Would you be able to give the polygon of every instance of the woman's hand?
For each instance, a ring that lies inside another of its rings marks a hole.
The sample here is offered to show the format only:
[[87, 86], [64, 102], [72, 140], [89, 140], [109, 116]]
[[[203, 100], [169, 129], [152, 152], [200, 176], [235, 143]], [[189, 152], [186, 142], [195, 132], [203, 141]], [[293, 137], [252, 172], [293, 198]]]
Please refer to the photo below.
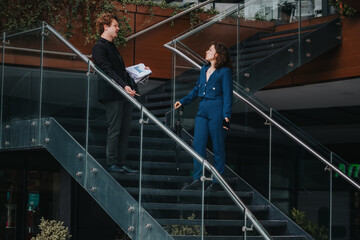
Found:
[[174, 108], [177, 109], [183, 105], [178, 101], [176, 103], [175, 101]]
[[223, 128], [227, 130], [229, 130], [230, 126], [230, 122], [228, 118], [226, 117], [223, 121]]

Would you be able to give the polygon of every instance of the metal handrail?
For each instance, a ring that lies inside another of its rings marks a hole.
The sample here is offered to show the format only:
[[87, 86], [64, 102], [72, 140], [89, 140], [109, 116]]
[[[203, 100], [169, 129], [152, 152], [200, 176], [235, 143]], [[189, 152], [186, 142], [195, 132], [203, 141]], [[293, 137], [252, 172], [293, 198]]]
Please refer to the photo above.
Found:
[[[42, 27], [37, 27], [39, 28], [35, 28], [20, 32], [12, 34], [6, 35], [6, 39], [12, 38], [15, 37], [22, 35], [28, 34], [34, 32], [42, 30]], [[0, 36], [0, 41], [3, 41], [5, 38], [5, 36], [1, 37]]]
[[208, 0], [204, 2], [196, 5], [190, 8], [175, 15], [164, 20], [149, 27], [134, 34], [126, 38], [126, 41], [128, 41], [145, 33], [162, 25], [172, 21], [177, 18], [182, 16], [194, 10], [204, 6], [208, 4], [213, 2], [215, 0]]
[[[252, 108], [259, 114], [264, 118], [270, 122], [284, 133], [289, 137], [299, 144], [309, 152], [317, 158], [328, 166], [334, 171], [344, 178], [347, 181], [360, 191], [360, 185], [358, 184], [346, 175], [327, 160], [309, 146], [302, 141], [286, 129], [273, 119], [267, 115], [253, 104], [247, 99], [238, 93], [234, 90], [233, 95], [244, 102]], [[194, 61], [178, 50], [173, 47], [169, 46], [168, 42], [164, 47], [178, 54], [187, 61], [192, 64], [199, 69], [201, 69], [201, 68], [198, 64], [194, 63]], [[177, 42], [177, 39], [173, 40]]]
[[[20, 51], [35, 53], [41, 53], [41, 50], [37, 49], [26, 48], [14, 47], [6, 46], [6, 50], [7, 49], [13, 50]], [[77, 55], [73, 53], [69, 53], [63, 52], [53, 51], [43, 50], [43, 53], [48, 54], [63, 56], [76, 57]], [[87, 56], [85, 57], [92, 58], [92, 54], [88, 55], [84, 55]], [[0, 48], [3, 48], [1, 45]]]
[[240, 6], [236, 5], [227, 9], [223, 12], [222, 13], [215, 16], [209, 21], [194, 29], [180, 36], [174, 40], [164, 44], [164, 47], [166, 47], [166, 45], [170, 45], [172, 42], [176, 41], [178, 42], [185, 38], [194, 33], [201, 31], [201, 30], [206, 28], [215, 23], [218, 22], [225, 17], [229, 16], [229, 15], [241, 10], [255, 2], [259, 0], [251, 0]]
[[150, 119], [164, 132], [186, 151], [195, 159], [202, 164], [206, 169], [212, 173], [214, 177], [218, 180], [220, 184], [226, 192], [245, 215], [249, 218], [254, 226], [261, 236], [268, 240], [272, 239], [270, 235], [262, 227], [258, 222], [255, 217], [231, 188], [218, 171], [205, 159], [199, 155], [199, 154], [172, 131], [168, 129], [165, 125], [146, 108], [134, 98], [128, 94], [127, 94], [125, 90], [120, 86], [112, 79], [107, 76], [107, 75], [97, 68], [95, 64], [91, 61], [77, 49], [73, 46], [54, 29], [49, 25], [45, 23], [45, 27], [50, 31], [61, 41], [66, 45], [90, 66], [103, 79], [107, 82], [121, 94], [126, 99], [134, 105], [141, 111]]

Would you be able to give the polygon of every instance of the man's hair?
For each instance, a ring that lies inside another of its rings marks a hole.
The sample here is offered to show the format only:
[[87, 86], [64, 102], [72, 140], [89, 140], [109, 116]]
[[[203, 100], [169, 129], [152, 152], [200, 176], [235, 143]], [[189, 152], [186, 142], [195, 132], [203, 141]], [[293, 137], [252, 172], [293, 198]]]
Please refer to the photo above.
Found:
[[112, 13], [103, 13], [96, 21], [96, 31], [101, 35], [104, 31], [104, 25], [106, 25], [110, 26], [112, 22], [112, 20], [114, 20], [118, 21], [116, 14]]
[[214, 41], [210, 43], [210, 48], [213, 44], [217, 54], [215, 66], [216, 69], [218, 69], [222, 67], [228, 67], [232, 69], [232, 61], [229, 52], [227, 48], [224, 44]]

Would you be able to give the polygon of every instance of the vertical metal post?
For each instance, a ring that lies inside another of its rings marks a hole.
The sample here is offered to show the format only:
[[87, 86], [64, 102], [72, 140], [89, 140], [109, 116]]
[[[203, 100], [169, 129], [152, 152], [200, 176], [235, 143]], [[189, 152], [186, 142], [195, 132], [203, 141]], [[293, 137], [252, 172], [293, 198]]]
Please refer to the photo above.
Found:
[[138, 197], [139, 195], [138, 204], [138, 219], [136, 239], [141, 240], [141, 229], [140, 224], [142, 204], [142, 173], [143, 157], [142, 159], [143, 153], [143, 135], [144, 115], [143, 106], [141, 106], [140, 112], [141, 110], [140, 121], [140, 147], [139, 166], [139, 190]]
[[90, 67], [90, 60], [88, 60], [87, 65], [87, 95], [86, 104], [87, 102], [86, 111], [86, 131], [85, 148], [86, 154], [85, 161], [87, 162], [89, 152], [88, 154], [88, 150], [89, 134], [89, 125], [90, 107], [90, 72], [91, 74]]
[[[269, 197], [268, 195], [269, 202], [271, 202], [271, 198], [272, 180], [272, 125], [273, 124], [269, 123], [269, 190]], [[270, 118], [272, 118], [272, 108], [270, 108]]]
[[45, 27], [45, 22], [42, 22], [41, 41], [41, 46], [40, 65], [40, 76], [39, 95], [39, 105], [38, 124], [38, 139], [37, 144], [40, 144], [41, 142], [41, 131], [42, 127], [41, 126], [42, 108], [42, 101], [43, 75], [43, 61], [44, 45]]
[[243, 227], [244, 231], [243, 229], [244, 235], [244, 240], [248, 239], [247, 238], [247, 229], [246, 231], [247, 225], [247, 220], [246, 222], [247, 218], [247, 211], [245, 208], [244, 215], [244, 226]]
[[[332, 240], [332, 217], [333, 199], [333, 175], [331, 169], [329, 172], [330, 179], [329, 194], [329, 240]], [[331, 152], [330, 155], [330, 162], [332, 165], [333, 161], [333, 152]]]
[[4, 68], [5, 54], [5, 50], [6, 34], [7, 33], [3, 32], [2, 53], [2, 64], [1, 69], [2, 67], [1, 76], [1, 88], [0, 111], [0, 149], [2, 148], [3, 138], [3, 102], [4, 96], [3, 98], [4, 90], [4, 80], [5, 82], [4, 75]]
[[[170, 126], [174, 127], [175, 125], [175, 116], [176, 112], [174, 106], [174, 104], [176, 100], [176, 92], [175, 94], [176, 88], [176, 53], [172, 53], [173, 60], [172, 65], [173, 65], [172, 70], [173, 68], [172, 75], [172, 83], [171, 81], [172, 87], [172, 102], [171, 109], [172, 107], [171, 121]], [[176, 48], [176, 42], [174, 42], [174, 48]]]
[[206, 179], [205, 174], [205, 164], [203, 163], [205, 163], [203, 160], [202, 178], [203, 176], [202, 187], [202, 195], [201, 212], [201, 240], [204, 240], [204, 211], [205, 199], [204, 194], [205, 196], [205, 183]]
[[237, 20], [237, 42], [236, 40], [237, 47], [236, 64], [236, 81], [238, 84], [240, 80], [239, 71], [240, 66], [239, 65], [239, 61], [240, 55], [239, 57], [240, 51], [239, 47], [240, 41], [240, 3], [238, 3]]
[[301, 0], [299, 0], [298, 3], [298, 10], [299, 8], [298, 14], [299, 12], [298, 25], [299, 29], [298, 30], [298, 43], [299, 41], [298, 48], [299, 46], [298, 53], [298, 61], [297, 65], [298, 67], [301, 63], [302, 54], [301, 43], [302, 45], [301, 40], [301, 25], [302, 27], [301, 20], [302, 22], [301, 13], [302, 15], [301, 8]]

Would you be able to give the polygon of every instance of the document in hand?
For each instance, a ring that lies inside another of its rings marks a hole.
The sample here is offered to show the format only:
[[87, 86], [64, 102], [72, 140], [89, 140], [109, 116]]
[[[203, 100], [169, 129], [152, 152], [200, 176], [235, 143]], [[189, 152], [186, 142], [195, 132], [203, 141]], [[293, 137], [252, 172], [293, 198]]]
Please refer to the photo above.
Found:
[[126, 70], [133, 79], [134, 79], [135, 83], [138, 83], [145, 79], [145, 78], [151, 74], [152, 74], [152, 71], [147, 69], [145, 69], [145, 65], [143, 63], [139, 63], [141, 64], [134, 65], [126, 68]]

